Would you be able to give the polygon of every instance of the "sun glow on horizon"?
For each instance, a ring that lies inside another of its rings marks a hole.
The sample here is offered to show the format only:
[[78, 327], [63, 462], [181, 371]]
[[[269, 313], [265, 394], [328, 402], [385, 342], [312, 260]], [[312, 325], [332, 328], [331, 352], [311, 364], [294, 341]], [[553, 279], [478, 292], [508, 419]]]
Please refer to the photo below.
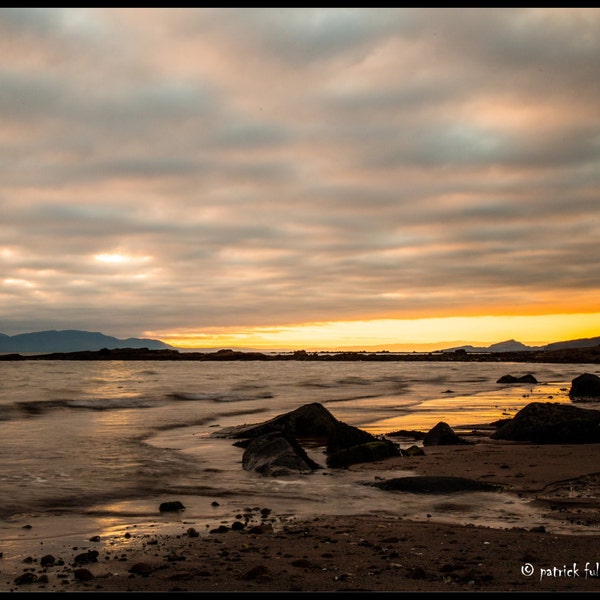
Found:
[[486, 345], [512, 339], [530, 345], [541, 345], [554, 342], [600, 336], [600, 313], [562, 314], [531, 316], [485, 316], [445, 317], [410, 319], [389, 319], [354, 321], [326, 322], [267, 327], [238, 327], [207, 328], [202, 332], [180, 330], [168, 332], [146, 332], [173, 346], [181, 348], [204, 348], [245, 347], [266, 350], [272, 349], [293, 350], [334, 350], [338, 348], [356, 349], [377, 347], [381, 349], [418, 349], [426, 346], [428, 350], [448, 348], [448, 342], [455, 342]]

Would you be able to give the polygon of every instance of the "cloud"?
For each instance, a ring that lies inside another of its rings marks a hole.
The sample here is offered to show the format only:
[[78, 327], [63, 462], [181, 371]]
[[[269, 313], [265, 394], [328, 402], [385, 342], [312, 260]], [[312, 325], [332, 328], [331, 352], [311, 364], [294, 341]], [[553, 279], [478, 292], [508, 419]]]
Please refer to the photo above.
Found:
[[[566, 310], [597, 311], [598, 176], [600, 163], [600, 12], [596, 9], [165, 9], [7, 9], [0, 11], [0, 331], [10, 334], [49, 328], [87, 328], [125, 337], [149, 331], [284, 325], [319, 321], [480, 314], [525, 314]], [[94, 260], [99, 255], [131, 257], [119, 262]]]

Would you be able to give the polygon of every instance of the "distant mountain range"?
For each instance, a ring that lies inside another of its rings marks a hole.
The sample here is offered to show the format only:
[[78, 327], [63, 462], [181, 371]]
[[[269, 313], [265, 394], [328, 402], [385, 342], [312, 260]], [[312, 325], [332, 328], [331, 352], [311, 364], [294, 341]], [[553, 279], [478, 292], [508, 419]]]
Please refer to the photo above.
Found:
[[445, 349], [441, 352], [453, 352], [457, 350], [463, 350], [470, 353], [505, 352], [536, 351], [549, 351], [579, 348], [587, 348], [600, 345], [600, 337], [584, 338], [566, 341], [556, 342], [541, 346], [528, 346], [515, 340], [509, 340], [497, 343], [484, 347], [479, 347], [468, 345]]
[[76, 330], [47, 330], [10, 336], [0, 333], [0, 353], [44, 353], [90, 351], [95, 351], [103, 349], [134, 348], [147, 348], [151, 350], [173, 349], [173, 347], [159, 340], [135, 338], [120, 339], [97, 332], [91, 332]]
[[[120, 339], [97, 332], [92, 332], [77, 330], [50, 330], [10, 336], [0, 333], [0, 353], [49, 353], [95, 351], [104, 349], [137, 348], [146, 348], [150, 350], [181, 350], [159, 340], [139, 338]], [[512, 339], [483, 347], [468, 345], [454, 347], [441, 350], [441, 352], [454, 352], [458, 350], [462, 350], [468, 353], [489, 353], [558, 350], [578, 348], [587, 348], [600, 345], [600, 337], [595, 337], [550, 343], [544, 346], [529, 346]]]

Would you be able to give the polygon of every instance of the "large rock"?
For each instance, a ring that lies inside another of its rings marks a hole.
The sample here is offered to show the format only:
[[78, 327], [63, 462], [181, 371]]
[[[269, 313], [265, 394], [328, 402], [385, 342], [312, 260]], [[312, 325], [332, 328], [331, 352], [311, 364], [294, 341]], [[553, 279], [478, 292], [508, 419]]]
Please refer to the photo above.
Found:
[[585, 373], [572, 380], [571, 388], [569, 392], [569, 396], [573, 402], [582, 401], [596, 401], [600, 400], [600, 377], [594, 374]]
[[427, 433], [423, 439], [423, 445], [426, 446], [455, 445], [459, 445], [468, 444], [468, 442], [457, 435], [447, 423], [443, 422], [439, 422]]
[[600, 442], [600, 411], [578, 407], [570, 404], [533, 402], [527, 405], [491, 435], [492, 439], [516, 441], [527, 441], [540, 444], [567, 444], [596, 443]]
[[243, 453], [242, 464], [245, 470], [254, 471], [266, 476], [280, 476], [299, 473], [309, 473], [321, 467], [306, 455], [306, 451], [292, 438], [279, 432], [270, 432], [251, 440]]
[[326, 452], [330, 454], [340, 450], [367, 443], [377, 441], [374, 436], [360, 429], [337, 420], [325, 407], [318, 403], [311, 403], [302, 406], [295, 410], [259, 424], [241, 426], [224, 429], [216, 433], [217, 436], [238, 439], [250, 439], [274, 432], [279, 432], [298, 440], [326, 446]]

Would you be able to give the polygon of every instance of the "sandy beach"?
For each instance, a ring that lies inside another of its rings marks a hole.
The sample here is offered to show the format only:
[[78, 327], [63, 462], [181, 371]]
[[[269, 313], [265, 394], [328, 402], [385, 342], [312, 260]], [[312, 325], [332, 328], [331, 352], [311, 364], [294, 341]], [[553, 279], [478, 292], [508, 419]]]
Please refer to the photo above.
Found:
[[[376, 477], [378, 469], [410, 469], [421, 475], [453, 475], [502, 485], [504, 489], [542, 511], [546, 524], [529, 527], [498, 527], [462, 525], [430, 518], [419, 521], [402, 518], [401, 497], [389, 491], [390, 511], [383, 514], [320, 516], [304, 521], [282, 521], [266, 507], [248, 507], [246, 515], [232, 515], [229, 525], [208, 530], [206, 524], [186, 522], [184, 513], [173, 519], [179, 529], [167, 534], [132, 528], [109, 539], [88, 538], [75, 545], [59, 538], [37, 542], [26, 557], [0, 560], [0, 591], [71, 592], [188, 592], [192, 591], [233, 592], [401, 591], [446, 592], [469, 591], [564, 591], [591, 592], [599, 589], [600, 539], [600, 444], [546, 445], [495, 441], [482, 434], [471, 445], [427, 447], [423, 456], [405, 456], [349, 467], [364, 472], [366, 477]], [[444, 502], [452, 502], [452, 494], [443, 497]], [[229, 527], [237, 520], [240, 529]]]

